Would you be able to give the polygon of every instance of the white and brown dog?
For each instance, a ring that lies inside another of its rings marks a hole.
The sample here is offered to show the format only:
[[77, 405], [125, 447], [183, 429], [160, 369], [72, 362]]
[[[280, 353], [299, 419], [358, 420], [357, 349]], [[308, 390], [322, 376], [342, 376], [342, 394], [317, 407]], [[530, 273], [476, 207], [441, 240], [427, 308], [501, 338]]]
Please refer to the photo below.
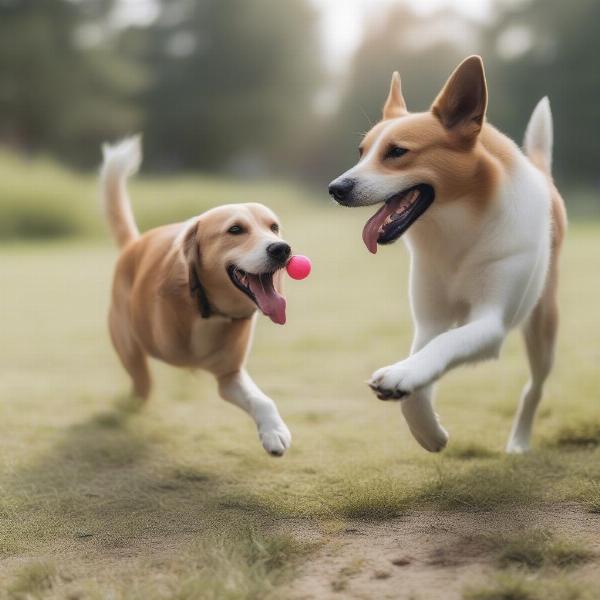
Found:
[[403, 235], [411, 257], [410, 300], [415, 329], [411, 353], [406, 359], [376, 371], [368, 383], [380, 399], [401, 399], [402, 411], [415, 438], [428, 451], [440, 451], [449, 438], [432, 406], [433, 384], [452, 367], [496, 357], [510, 328], [522, 327], [532, 375], [524, 390], [506, 450], [521, 453], [529, 448], [533, 418], [552, 364], [558, 323], [557, 293], [559, 252], [566, 229], [566, 212], [561, 198], [551, 179], [552, 118], [546, 97], [535, 108], [526, 131], [523, 152], [512, 141], [485, 121], [487, 90], [481, 57], [471, 56], [454, 71], [428, 112], [409, 113], [402, 95], [399, 75], [394, 73], [382, 120], [366, 134], [360, 146], [360, 161], [330, 184], [329, 192], [339, 204], [352, 207], [381, 204], [363, 228], [363, 241], [373, 254], [381, 244], [389, 244]]
[[291, 436], [273, 401], [258, 388], [243, 367], [250, 348], [258, 308], [276, 323], [285, 324], [286, 303], [281, 293], [281, 273], [291, 253], [290, 246], [281, 239], [278, 219], [272, 211], [260, 204], [233, 204], [216, 207], [185, 222], [162, 226], [140, 235], [133, 217], [126, 188], [126, 179], [137, 170], [141, 161], [140, 138], [130, 138], [114, 146], [105, 146], [101, 178], [104, 203], [110, 228], [121, 250], [115, 270], [109, 319], [111, 338], [124, 367], [132, 378], [134, 394], [144, 400], [148, 397], [151, 385], [147, 357], [153, 357], [175, 366], [204, 369], [217, 377], [220, 396], [246, 411], [255, 420], [262, 445], [269, 454], [279, 456], [290, 446]]

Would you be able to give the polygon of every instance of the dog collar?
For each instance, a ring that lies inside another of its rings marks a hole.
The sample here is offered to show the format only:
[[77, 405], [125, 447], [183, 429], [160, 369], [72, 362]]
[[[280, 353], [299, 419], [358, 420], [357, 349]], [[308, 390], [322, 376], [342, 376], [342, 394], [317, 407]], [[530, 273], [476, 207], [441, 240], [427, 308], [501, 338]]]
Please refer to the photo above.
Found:
[[202, 284], [197, 272], [196, 267], [193, 270], [193, 280], [190, 286], [190, 290], [193, 296], [197, 297], [198, 307], [202, 318], [207, 319], [211, 317], [214, 313], [211, 307], [204, 287]]
[[215, 315], [233, 320], [243, 319], [247, 317], [233, 317], [225, 314], [212, 308], [209, 301], [204, 287], [202, 284], [195, 267], [192, 272], [193, 274], [193, 280], [190, 284], [190, 290], [192, 295], [196, 297], [200, 314], [203, 319], [208, 319]]

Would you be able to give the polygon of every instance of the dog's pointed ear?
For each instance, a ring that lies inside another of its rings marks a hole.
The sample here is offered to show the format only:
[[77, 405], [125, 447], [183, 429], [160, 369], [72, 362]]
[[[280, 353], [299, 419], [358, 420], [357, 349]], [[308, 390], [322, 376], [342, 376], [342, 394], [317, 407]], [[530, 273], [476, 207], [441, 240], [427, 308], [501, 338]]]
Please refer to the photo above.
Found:
[[392, 76], [389, 94], [383, 108], [383, 119], [386, 120], [402, 116], [408, 113], [406, 103], [402, 94], [400, 74], [396, 70]]
[[459, 65], [452, 74], [431, 107], [431, 111], [441, 122], [447, 130], [455, 132], [465, 139], [474, 141], [481, 130], [485, 116], [487, 104], [487, 89], [483, 64], [481, 56], [470, 56]]
[[183, 253], [186, 261], [188, 277], [188, 282], [190, 294], [194, 296], [197, 292], [198, 287], [200, 283], [199, 281], [198, 272], [200, 260], [200, 250], [198, 240], [198, 223], [196, 222], [189, 227], [183, 239], [182, 246]]

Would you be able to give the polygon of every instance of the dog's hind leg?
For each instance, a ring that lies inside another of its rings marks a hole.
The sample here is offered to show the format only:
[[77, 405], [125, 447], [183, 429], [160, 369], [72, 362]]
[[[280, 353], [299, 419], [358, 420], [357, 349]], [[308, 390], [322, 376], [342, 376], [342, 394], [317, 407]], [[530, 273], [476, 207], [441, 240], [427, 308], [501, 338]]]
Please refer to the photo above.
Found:
[[542, 396], [544, 383], [550, 372], [553, 363], [558, 324], [557, 283], [557, 268], [554, 263], [550, 269], [546, 286], [544, 293], [523, 327], [523, 335], [528, 356], [531, 374], [530, 379], [523, 390], [519, 405], [507, 446], [507, 453], [522, 453], [528, 450], [535, 413]]
[[131, 377], [133, 385], [132, 394], [139, 399], [146, 400], [150, 394], [151, 386], [151, 379], [148, 367], [147, 358], [146, 354], [131, 333], [127, 321], [119, 317], [115, 310], [111, 310], [109, 318], [109, 327], [112, 341], [116, 351], [124, 367]]

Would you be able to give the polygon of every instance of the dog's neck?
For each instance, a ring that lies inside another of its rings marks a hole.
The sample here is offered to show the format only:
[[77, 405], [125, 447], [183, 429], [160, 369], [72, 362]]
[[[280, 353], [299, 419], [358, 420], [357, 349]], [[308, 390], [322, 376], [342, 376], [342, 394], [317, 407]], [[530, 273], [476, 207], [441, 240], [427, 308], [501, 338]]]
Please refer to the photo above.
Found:
[[211, 306], [204, 287], [201, 281], [196, 268], [194, 266], [193, 271], [193, 278], [190, 284], [190, 289], [192, 294], [197, 300], [199, 311], [203, 319], [209, 319], [215, 312]]
[[190, 289], [192, 295], [196, 300], [200, 314], [203, 319], [209, 319], [212, 317], [218, 317], [233, 320], [241, 320], [251, 318], [255, 312], [254, 310], [249, 316], [235, 316], [227, 314], [219, 310], [210, 303], [204, 286], [202, 283], [196, 268], [194, 267], [191, 274]]

